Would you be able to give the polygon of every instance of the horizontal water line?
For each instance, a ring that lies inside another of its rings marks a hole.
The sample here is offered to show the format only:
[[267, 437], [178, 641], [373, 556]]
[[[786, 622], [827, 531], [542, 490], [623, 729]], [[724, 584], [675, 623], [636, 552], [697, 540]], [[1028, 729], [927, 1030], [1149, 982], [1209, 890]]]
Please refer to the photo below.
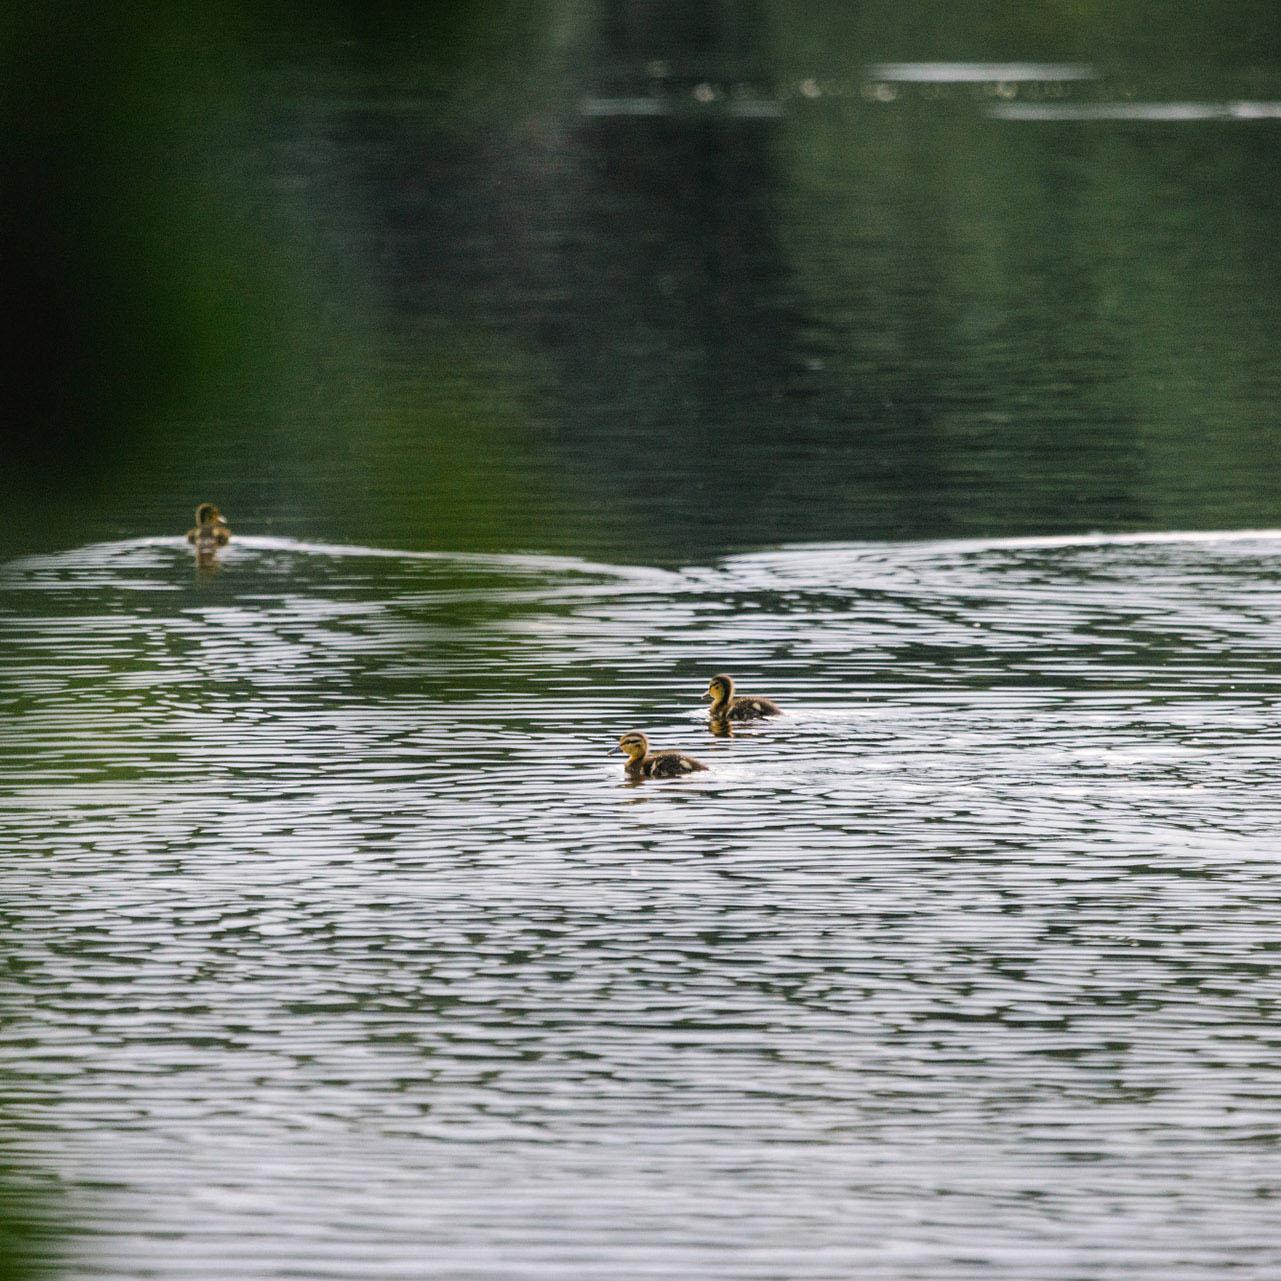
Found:
[[884, 81], [925, 83], [972, 83], [1034, 81], [1075, 81], [1097, 79], [1098, 72], [1089, 64], [1047, 64], [1024, 62], [998, 63], [964, 62], [898, 62], [874, 64], [867, 68], [867, 76]]
[[1281, 101], [1237, 101], [1233, 102], [1151, 102], [1135, 103], [1113, 102], [1091, 103], [1007, 103], [992, 106], [987, 114], [998, 119], [1048, 122], [1133, 121], [1167, 123], [1238, 120], [1243, 121], [1281, 120]]
[[[859, 554], [901, 551], [917, 555], [935, 552], [950, 554], [1009, 550], [1173, 544], [1204, 544], [1250, 542], [1281, 542], [1281, 527], [1226, 530], [1133, 531], [943, 539], [790, 543], [727, 555], [720, 563], [735, 563], [763, 556], [821, 552]], [[337, 558], [361, 558], [429, 562], [499, 569], [513, 569], [534, 573], [553, 571], [575, 574], [593, 574], [654, 584], [674, 584], [682, 572], [638, 564], [614, 564], [577, 557], [538, 553], [484, 553], [453, 550], [413, 550], [298, 540], [283, 537], [240, 535], [223, 555], [230, 561], [241, 550]], [[67, 551], [22, 557], [0, 565], [0, 575], [55, 568], [85, 558], [104, 565], [111, 557], [146, 548], [186, 549], [186, 543], [178, 536], [153, 536], [88, 545]]]

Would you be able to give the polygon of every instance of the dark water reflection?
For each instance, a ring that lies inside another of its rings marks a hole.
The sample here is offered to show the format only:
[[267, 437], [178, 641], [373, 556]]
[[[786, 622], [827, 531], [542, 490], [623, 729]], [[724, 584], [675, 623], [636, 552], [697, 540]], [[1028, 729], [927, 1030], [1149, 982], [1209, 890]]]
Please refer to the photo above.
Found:
[[[1281, 94], [1270, 9], [1244, 3], [1214, 14], [1176, 7], [1158, 35], [1115, 15], [952, 8], [932, 19], [833, 4], [805, 19], [778, 5], [595, 6], [394, 22], [385, 14], [356, 31], [322, 5], [315, 25], [221, 50], [238, 74], [144, 79], [155, 102], [107, 120], [115, 147], [151, 145], [155, 164], [127, 190], [57, 200], [36, 230], [100, 201], [92, 244], [104, 245], [129, 316], [73, 315], [94, 372], [145, 403], [90, 398], [65, 367], [50, 378], [57, 413], [13, 415], [36, 425], [73, 413], [76, 449], [17, 468], [3, 536], [19, 551], [182, 529], [190, 506], [208, 493], [252, 532], [381, 546], [565, 553], [672, 566], [781, 542], [1129, 529], [1271, 527], [1281, 499], [1276, 438], [1279, 189], [1275, 161]], [[140, 244], [153, 252], [149, 271], [130, 270]], [[167, 110], [165, 134], [134, 137]]]
[[[5, 912], [16, 1012], [2, 1030], [3, 1059], [23, 1071], [14, 1153], [70, 1185], [84, 1228], [67, 1275], [982, 1278], [1271, 1276], [1281, 1264], [1274, 1208], [1278, 1110], [1276, 796], [1280, 538], [853, 545], [782, 549], [674, 571], [541, 558], [408, 556], [249, 538], [231, 546], [218, 576], [199, 576], [176, 539], [113, 544], [12, 564], [6, 569]], [[729, 666], [791, 709], [785, 720], [716, 739], [695, 710], [707, 673]], [[604, 749], [632, 726], [707, 760], [709, 775], [630, 789]]]

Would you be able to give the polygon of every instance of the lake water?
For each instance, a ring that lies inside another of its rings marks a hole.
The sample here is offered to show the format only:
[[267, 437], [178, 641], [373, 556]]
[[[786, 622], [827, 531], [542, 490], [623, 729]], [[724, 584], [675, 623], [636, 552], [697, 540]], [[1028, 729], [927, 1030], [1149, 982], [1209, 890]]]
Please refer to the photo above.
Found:
[[[1273, 1277], [1281, 1270], [1277, 1162], [1281, 1109], [1280, 825], [1281, 533], [787, 546], [670, 570], [539, 556], [420, 554], [243, 536], [204, 574], [177, 538], [143, 538], [12, 561], [3, 572], [5, 931], [11, 1001], [0, 1054], [16, 1070], [10, 1152], [64, 1208], [66, 1277], [619, 1278], [1170, 1278]], [[697, 710], [707, 675], [724, 668], [785, 705], [787, 717], [717, 738]], [[608, 747], [631, 728], [701, 756], [711, 771], [691, 780], [630, 785]]]
[[[543, 0], [272, 9], [216, 0], [198, 20], [181, 7], [18, 14], [0, 42], [6, 313], [20, 317], [0, 391], [0, 1279], [32, 1281], [6, 1254], [47, 1253], [72, 1281], [1110, 1281], [1281, 1277], [1281, 791], [1281, 235], [1281, 50], [1274, 3], [1141, 5]], [[709, 733], [698, 696], [720, 670], [788, 711], [726, 739]], [[711, 766], [691, 780], [630, 785], [609, 747], [635, 728]], [[221, 504], [236, 536], [204, 570], [180, 538], [201, 499]], [[50, 1240], [10, 1249], [13, 1190]]]
[[[488, 0], [458, 12], [459, 31], [373, 17], [368, 29], [299, 30], [174, 62], [191, 34], [139, 31], [101, 109], [85, 106], [96, 165], [52, 142], [31, 161], [32, 202], [21, 265], [44, 264], [23, 304], [16, 363], [29, 376], [8, 419], [20, 442], [0, 469], [0, 548], [6, 556], [185, 530], [200, 499], [218, 501], [240, 532], [386, 548], [551, 553], [674, 567], [786, 543], [1112, 531], [1275, 527], [1281, 520], [1281, 449], [1278, 445], [1281, 181], [1281, 44], [1269, 46], [1275, 13], [1263, 0], [1171, 8], [1161, 24], [1125, 22], [1125, 7], [938, 5], [762, 4], [739, 21], [710, 0], [522, 5], [526, 26]], [[84, 99], [79, 60], [57, 110]], [[82, 281], [108, 281], [105, 301]]]

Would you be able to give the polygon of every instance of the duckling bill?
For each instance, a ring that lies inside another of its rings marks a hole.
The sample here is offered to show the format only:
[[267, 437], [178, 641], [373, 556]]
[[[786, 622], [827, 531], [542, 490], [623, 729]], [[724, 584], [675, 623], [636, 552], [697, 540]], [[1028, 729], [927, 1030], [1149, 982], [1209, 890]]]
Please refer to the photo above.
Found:
[[628, 776], [634, 778], [674, 778], [709, 769], [704, 764], [681, 752], [672, 750], [650, 751], [647, 738], [643, 733], [633, 732], [621, 737], [617, 747], [611, 750], [611, 754], [623, 753], [628, 758], [624, 768]]
[[198, 553], [207, 554], [226, 544], [230, 538], [229, 525], [216, 505], [209, 502], [203, 502], [196, 507], [195, 515], [196, 525], [186, 533], [186, 540], [195, 546]]
[[711, 700], [710, 716], [714, 720], [745, 721], [781, 715], [782, 709], [771, 700], [755, 695], [735, 695], [735, 684], [732, 677], [721, 674], [712, 677], [703, 698]]

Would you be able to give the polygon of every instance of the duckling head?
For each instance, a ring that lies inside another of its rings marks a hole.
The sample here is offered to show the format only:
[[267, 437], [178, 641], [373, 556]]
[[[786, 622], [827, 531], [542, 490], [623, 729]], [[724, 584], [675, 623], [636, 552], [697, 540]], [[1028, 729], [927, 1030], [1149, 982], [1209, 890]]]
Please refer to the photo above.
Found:
[[713, 715], [728, 704], [733, 694], [734, 684], [732, 677], [722, 674], [712, 677], [703, 698], [712, 702], [711, 711]]
[[196, 526], [202, 526], [214, 524], [223, 520], [222, 515], [218, 507], [210, 502], [203, 502], [197, 506], [195, 513]]
[[629, 763], [635, 763], [645, 756], [649, 748], [648, 741], [645, 735], [639, 732], [632, 732], [621, 736], [617, 747], [611, 750], [610, 754], [624, 754], [628, 757]]

